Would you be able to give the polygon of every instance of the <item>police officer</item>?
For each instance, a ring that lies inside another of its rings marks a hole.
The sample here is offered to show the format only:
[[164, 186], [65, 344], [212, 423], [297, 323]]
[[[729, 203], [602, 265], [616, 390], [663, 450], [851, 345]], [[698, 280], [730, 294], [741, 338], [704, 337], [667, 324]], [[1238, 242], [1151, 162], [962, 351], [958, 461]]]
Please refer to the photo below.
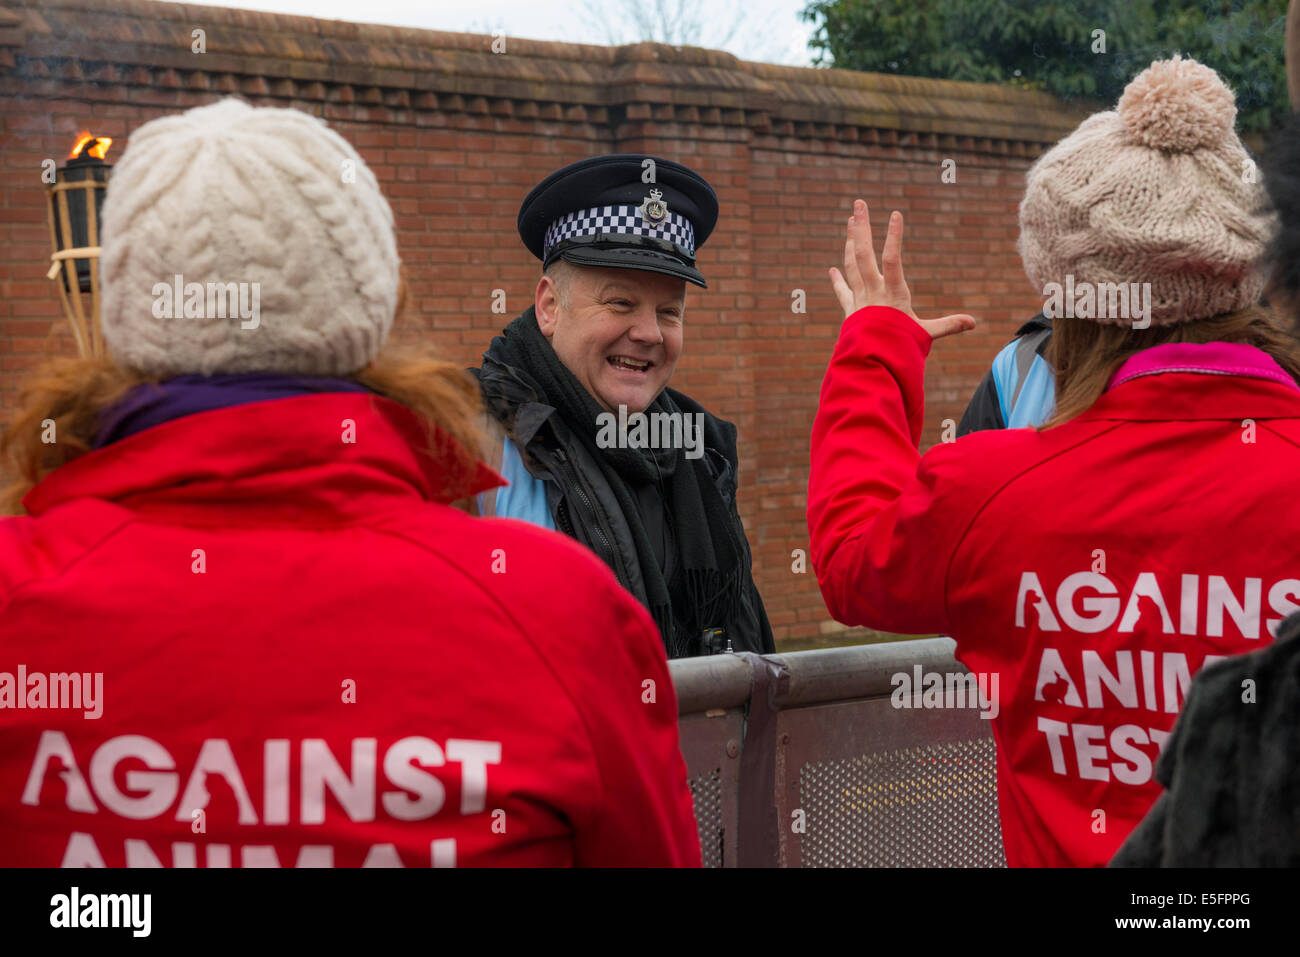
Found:
[[[477, 373], [488, 411], [490, 442], [486, 457], [511, 484], [480, 497], [481, 511], [557, 529], [590, 547], [655, 618], [670, 658], [733, 651], [774, 652], [773, 634], [751, 573], [751, 553], [737, 509], [737, 430], [668, 385], [683, 347], [686, 285], [707, 286], [694, 257], [713, 229], [719, 212], [716, 193], [700, 175], [676, 162], [638, 155], [609, 155], [587, 159], [553, 172], [524, 198], [516, 224], [525, 246], [543, 263], [532, 306], [493, 340]], [[668, 427], [627, 428], [639, 417]]]

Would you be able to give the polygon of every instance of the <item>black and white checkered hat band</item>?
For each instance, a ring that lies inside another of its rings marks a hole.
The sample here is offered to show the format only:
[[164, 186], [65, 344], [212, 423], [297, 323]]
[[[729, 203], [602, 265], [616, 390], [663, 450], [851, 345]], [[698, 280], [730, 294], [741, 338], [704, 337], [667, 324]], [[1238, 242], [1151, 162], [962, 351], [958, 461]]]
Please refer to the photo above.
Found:
[[613, 235], [637, 235], [671, 242], [682, 249], [690, 258], [694, 258], [695, 249], [694, 226], [684, 217], [669, 211], [666, 219], [656, 226], [645, 219], [637, 206], [619, 205], [597, 207], [571, 213], [557, 220], [548, 228], [545, 239], [543, 259], [549, 257], [551, 251], [557, 244], [566, 240], [606, 234]]

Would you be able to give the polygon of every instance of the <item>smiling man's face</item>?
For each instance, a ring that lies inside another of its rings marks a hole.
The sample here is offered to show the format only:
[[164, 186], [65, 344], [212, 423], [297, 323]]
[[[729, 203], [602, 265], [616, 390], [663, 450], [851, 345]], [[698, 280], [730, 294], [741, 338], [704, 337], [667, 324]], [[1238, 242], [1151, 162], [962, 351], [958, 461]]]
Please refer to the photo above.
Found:
[[685, 280], [641, 270], [579, 266], [559, 261], [539, 281], [535, 294], [535, 310], [540, 330], [551, 343], [558, 357], [604, 410], [617, 413], [619, 405], [626, 406], [629, 413], [644, 411], [668, 384], [681, 351], [683, 339]]

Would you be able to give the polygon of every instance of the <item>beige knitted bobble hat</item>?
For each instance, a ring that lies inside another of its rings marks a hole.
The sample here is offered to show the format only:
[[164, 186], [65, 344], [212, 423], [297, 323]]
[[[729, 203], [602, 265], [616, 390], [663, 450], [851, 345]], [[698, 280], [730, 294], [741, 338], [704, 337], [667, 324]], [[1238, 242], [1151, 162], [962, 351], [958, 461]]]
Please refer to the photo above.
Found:
[[[1234, 132], [1235, 96], [1211, 68], [1180, 56], [1156, 62], [1130, 82], [1114, 110], [1094, 114], [1039, 159], [1030, 170], [1020, 212], [1019, 250], [1028, 278], [1046, 298], [1048, 284], [1115, 283], [1151, 283], [1151, 325], [1163, 327], [1242, 309], [1258, 300], [1265, 278], [1256, 265], [1271, 235], [1273, 220], [1254, 162]], [[1128, 319], [1105, 314], [1092, 317], [1101, 322], [1128, 325]]]
[[313, 375], [344, 375], [361, 369], [378, 353], [393, 323], [400, 271], [391, 210], [376, 180], [357, 152], [322, 121], [295, 109], [255, 108], [233, 98], [148, 122], [132, 133], [127, 149], [113, 171], [103, 211], [101, 322], [106, 345], [119, 363], [152, 375], [277, 371]]

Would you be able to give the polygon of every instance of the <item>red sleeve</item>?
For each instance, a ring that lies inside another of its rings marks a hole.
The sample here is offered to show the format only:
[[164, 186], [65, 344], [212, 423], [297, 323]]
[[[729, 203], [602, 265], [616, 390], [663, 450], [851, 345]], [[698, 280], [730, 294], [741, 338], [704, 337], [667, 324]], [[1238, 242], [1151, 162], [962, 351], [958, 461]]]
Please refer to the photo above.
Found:
[[923, 365], [932, 343], [931, 336], [908, 315], [888, 307], [866, 307], [846, 318], [823, 385], [812, 434], [808, 513], [812, 558], [823, 597], [832, 616], [843, 623], [908, 634], [951, 632], [946, 599], [946, 579], [953, 552], [972, 516], [953, 497], [963, 484], [957, 477], [952, 445], [937, 446], [923, 460], [918, 451], [924, 412]]

